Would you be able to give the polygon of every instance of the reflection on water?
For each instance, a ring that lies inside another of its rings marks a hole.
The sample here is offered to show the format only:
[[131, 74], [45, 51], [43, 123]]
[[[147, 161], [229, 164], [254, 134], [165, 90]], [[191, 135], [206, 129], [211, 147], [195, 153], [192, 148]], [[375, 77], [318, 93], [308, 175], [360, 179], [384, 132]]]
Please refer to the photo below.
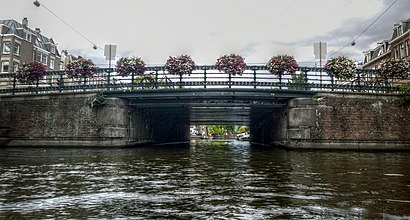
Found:
[[97, 218], [120, 218], [143, 219], [174, 218], [183, 219], [206, 219], [210, 218], [227, 219], [363, 219], [382, 218], [388, 216], [410, 216], [410, 160], [409, 153], [379, 153], [308, 151], [288, 151], [250, 146], [247, 142], [205, 142], [192, 142], [190, 146], [147, 147], [132, 149], [59, 149], [55, 148], [31, 149], [26, 148], [8, 149], [0, 149], [0, 219], [30, 218]]

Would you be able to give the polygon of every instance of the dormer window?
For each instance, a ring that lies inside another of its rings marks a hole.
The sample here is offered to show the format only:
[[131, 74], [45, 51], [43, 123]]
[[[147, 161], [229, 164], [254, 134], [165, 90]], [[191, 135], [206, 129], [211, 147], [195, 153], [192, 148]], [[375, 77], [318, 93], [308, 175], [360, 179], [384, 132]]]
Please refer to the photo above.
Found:
[[401, 24], [399, 27], [398, 25], [397, 32], [398, 37], [399, 36], [403, 34], [403, 29]]
[[24, 34], [24, 39], [29, 42], [31, 42], [31, 34], [30, 33], [25, 31]]
[[56, 47], [52, 45], [50, 48], [50, 52], [54, 54], [56, 53]]

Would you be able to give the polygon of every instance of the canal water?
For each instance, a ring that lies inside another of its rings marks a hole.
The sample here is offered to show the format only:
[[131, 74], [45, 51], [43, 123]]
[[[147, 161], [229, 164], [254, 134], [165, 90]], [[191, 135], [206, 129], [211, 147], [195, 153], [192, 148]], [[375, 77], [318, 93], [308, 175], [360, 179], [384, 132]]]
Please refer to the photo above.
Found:
[[58, 148], [0, 148], [0, 219], [86, 219], [122, 218], [127, 219], [322, 219], [378, 219], [410, 216], [410, 153], [331, 151], [290, 151], [252, 146], [247, 142], [231, 141], [193, 141], [189, 146], [169, 146], [120, 149]]

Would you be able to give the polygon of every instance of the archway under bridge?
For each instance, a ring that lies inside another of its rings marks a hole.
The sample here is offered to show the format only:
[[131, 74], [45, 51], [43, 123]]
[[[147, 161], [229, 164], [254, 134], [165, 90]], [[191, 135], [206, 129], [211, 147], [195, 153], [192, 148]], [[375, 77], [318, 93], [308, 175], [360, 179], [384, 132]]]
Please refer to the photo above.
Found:
[[[188, 129], [192, 125], [245, 125], [251, 127], [251, 132], [264, 132], [273, 133], [269, 129], [274, 129], [283, 130], [278, 126], [284, 126], [284, 116], [289, 100], [295, 98], [310, 98], [317, 93], [313, 91], [303, 91], [260, 89], [228, 88], [213, 88], [211, 89], [185, 89], [153, 90], [111, 91], [105, 92], [105, 97], [119, 98], [128, 100], [129, 105], [139, 111], [144, 111], [153, 115], [156, 121], [162, 129], [166, 129], [169, 131], [161, 131], [159, 136], [163, 137], [168, 135], [173, 126], [180, 126]], [[256, 142], [264, 142], [264, 135], [256, 135], [255, 138], [262, 138], [262, 140], [252, 140]], [[165, 128], [168, 120], [172, 121], [170, 127]], [[265, 128], [260, 131], [262, 123]]]

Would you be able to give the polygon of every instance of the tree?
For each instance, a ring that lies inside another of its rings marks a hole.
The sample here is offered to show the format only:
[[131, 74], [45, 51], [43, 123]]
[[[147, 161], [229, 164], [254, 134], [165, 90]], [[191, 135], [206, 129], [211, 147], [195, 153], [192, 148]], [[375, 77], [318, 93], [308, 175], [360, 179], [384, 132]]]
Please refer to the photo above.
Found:
[[250, 127], [246, 126], [240, 126], [237, 130], [238, 133], [242, 133], [250, 131]]

